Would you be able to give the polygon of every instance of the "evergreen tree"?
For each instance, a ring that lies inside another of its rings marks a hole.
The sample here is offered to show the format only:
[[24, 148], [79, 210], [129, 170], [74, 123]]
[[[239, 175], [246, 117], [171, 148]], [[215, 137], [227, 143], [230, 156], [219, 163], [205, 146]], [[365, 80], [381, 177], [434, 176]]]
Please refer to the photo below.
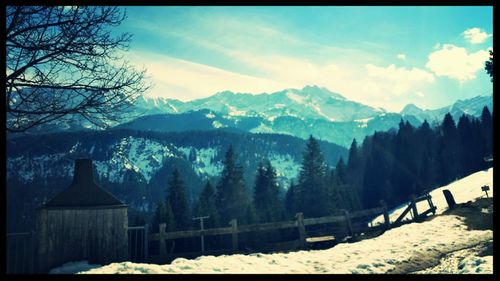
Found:
[[281, 216], [282, 207], [279, 198], [279, 187], [276, 178], [276, 173], [270, 162], [268, 160], [265, 167], [261, 162], [257, 168], [254, 191], [254, 204], [258, 222], [268, 222], [277, 221]]
[[197, 158], [197, 154], [195, 149], [193, 148], [192, 147], [189, 153], [188, 160], [191, 162], [195, 162]]
[[215, 199], [215, 191], [209, 181], [207, 181], [205, 186], [199, 197], [198, 203], [196, 205], [194, 209], [194, 215], [198, 217], [205, 216], [209, 216], [209, 218], [205, 220], [205, 227], [209, 228], [220, 227], [219, 217], [216, 206]]
[[236, 163], [233, 149], [231, 145], [225, 155], [223, 163], [224, 166], [218, 183], [216, 189], [216, 205], [220, 217], [222, 226], [226, 224], [233, 218], [237, 219], [240, 224], [248, 223], [248, 206], [250, 202], [247, 194], [243, 177], [243, 168]]
[[361, 204], [359, 196], [359, 191], [354, 185], [347, 182], [347, 168], [342, 157], [338, 161], [333, 174], [333, 179], [330, 184], [332, 191], [332, 195], [330, 200], [334, 203], [337, 209], [343, 209], [353, 211], [361, 208]]
[[164, 223], [166, 224], [166, 231], [174, 231], [176, 227], [175, 225], [175, 221], [170, 204], [166, 204], [162, 202], [158, 202], [155, 209], [151, 223], [150, 228], [151, 226], [150, 230], [154, 233], [158, 233], [159, 231], [159, 224]]
[[386, 202], [390, 202], [394, 199], [392, 197], [393, 191], [390, 179], [391, 171], [391, 164], [387, 158], [387, 151], [383, 147], [384, 140], [381, 133], [375, 132], [371, 138], [371, 142], [366, 142], [370, 149], [370, 151], [367, 155], [366, 166], [363, 178], [362, 201], [364, 209], [378, 207], [380, 200], [385, 200]]
[[356, 139], [354, 138], [349, 149], [349, 153], [348, 164], [349, 169], [354, 169], [359, 163], [359, 159], [357, 143]]
[[429, 124], [425, 119], [421, 126], [417, 129], [415, 139], [419, 140], [415, 144], [414, 150], [415, 150], [414, 156], [417, 158], [415, 162], [419, 164], [418, 167], [418, 173], [417, 188], [416, 193], [419, 195], [432, 187], [436, 180], [436, 156], [435, 158], [436, 150], [436, 142], [434, 133]]
[[297, 203], [297, 198], [298, 188], [296, 184], [295, 184], [293, 180], [290, 180], [290, 185], [286, 192], [285, 197], [285, 207], [287, 215], [290, 218], [294, 218], [295, 214], [298, 212]]
[[392, 167], [391, 182], [396, 200], [400, 201], [407, 200], [410, 194], [415, 194], [417, 190], [417, 166], [415, 162], [415, 155], [414, 133], [413, 127], [407, 122], [401, 120], [398, 131], [394, 139], [394, 145], [392, 154], [394, 158], [391, 164]]
[[[484, 151], [482, 152], [483, 156], [483, 157], [492, 156], [493, 150], [493, 119], [491, 114], [487, 106], [485, 106], [482, 111], [481, 118], [481, 132], [482, 142], [484, 146]], [[486, 162], [483, 168], [485, 168], [489, 165]]]
[[480, 153], [474, 145], [474, 140], [473, 129], [472, 124], [469, 118], [464, 114], [460, 118], [457, 126], [457, 130], [459, 139], [459, 157], [458, 174], [460, 178], [471, 173], [474, 169], [474, 159], [477, 154]]
[[439, 153], [439, 166], [438, 166], [440, 173], [439, 172], [440, 177], [439, 182], [440, 185], [444, 185], [449, 183], [458, 177], [458, 165], [459, 157], [458, 153], [459, 149], [458, 140], [458, 135], [455, 123], [450, 113], [447, 113], [444, 118], [442, 124], [440, 128], [440, 137], [438, 155]]
[[342, 157], [340, 157], [338, 162], [337, 163], [334, 171], [335, 171], [334, 177], [337, 184], [343, 184], [347, 183], [346, 167], [344, 163], [344, 161]]
[[169, 182], [168, 191], [167, 201], [171, 208], [176, 225], [176, 230], [181, 230], [189, 228], [191, 225], [191, 216], [186, 194], [186, 188], [181, 178], [179, 171], [175, 169], [172, 174], [172, 178]]
[[326, 186], [326, 177], [327, 167], [320, 149], [318, 142], [311, 135], [310, 137], [303, 155], [302, 165], [300, 170], [298, 188], [299, 192], [298, 203], [299, 211], [303, 212], [305, 216], [312, 217], [317, 217], [326, 215], [332, 213], [332, 207], [329, 198]]

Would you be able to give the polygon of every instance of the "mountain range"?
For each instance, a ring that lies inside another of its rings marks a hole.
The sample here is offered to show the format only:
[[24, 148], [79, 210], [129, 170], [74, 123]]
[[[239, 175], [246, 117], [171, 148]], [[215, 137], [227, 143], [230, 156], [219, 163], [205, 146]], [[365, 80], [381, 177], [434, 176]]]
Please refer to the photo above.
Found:
[[412, 104], [408, 105], [400, 112], [389, 112], [381, 108], [376, 108], [349, 100], [337, 93], [332, 92], [323, 87], [313, 86], [307, 86], [302, 89], [288, 89], [270, 94], [265, 93], [256, 95], [226, 91], [217, 93], [206, 98], [185, 102], [174, 99], [140, 97], [136, 102], [135, 111], [142, 116], [116, 126], [123, 128], [158, 131], [178, 131], [196, 129], [207, 130], [223, 128], [230, 128], [248, 132], [275, 133], [286, 134], [306, 139], [311, 134], [321, 139], [348, 147], [354, 137], [359, 141], [372, 134], [376, 131], [383, 131], [396, 128], [402, 119], [409, 122], [414, 126], [418, 126], [425, 120], [434, 125], [439, 124], [446, 113], [450, 112], [456, 121], [463, 114], [479, 117], [484, 106], [492, 110], [493, 102], [492, 96], [479, 96], [465, 100], [460, 100], [449, 106], [432, 110], [421, 109]]
[[360, 143], [367, 135], [396, 128], [402, 119], [417, 127], [425, 119], [436, 126], [447, 112], [451, 112], [457, 122], [460, 115], [467, 114], [479, 117], [484, 106], [488, 106], [492, 112], [492, 96], [480, 96], [465, 100], [460, 100], [449, 106], [433, 110], [421, 109], [414, 105], [408, 105], [398, 114], [352, 101], [325, 88], [309, 86], [302, 89], [289, 89], [270, 94], [251, 95], [225, 91], [206, 98], [185, 102], [173, 99], [140, 97], [123, 123], [116, 123], [107, 130], [92, 129], [88, 121], [76, 117], [63, 119], [31, 130], [29, 135], [9, 134], [7, 140], [7, 209], [17, 217], [8, 217], [9, 228], [16, 227], [21, 230], [18, 209], [27, 219], [32, 210], [70, 184], [74, 160], [81, 157], [93, 159], [97, 182], [131, 206], [131, 211], [150, 211], [155, 202], [164, 197], [168, 179], [174, 168], [179, 169], [188, 187], [189, 199], [193, 204], [207, 179], [215, 183], [222, 168], [223, 155], [230, 145], [234, 146], [239, 162], [245, 170], [244, 176], [248, 192], [252, 192], [256, 167], [260, 161], [269, 160], [276, 169], [280, 185], [285, 188], [298, 175], [307, 138], [312, 135], [320, 140], [321, 149], [330, 168], [334, 167], [341, 156], [346, 160], [348, 148], [354, 137]]

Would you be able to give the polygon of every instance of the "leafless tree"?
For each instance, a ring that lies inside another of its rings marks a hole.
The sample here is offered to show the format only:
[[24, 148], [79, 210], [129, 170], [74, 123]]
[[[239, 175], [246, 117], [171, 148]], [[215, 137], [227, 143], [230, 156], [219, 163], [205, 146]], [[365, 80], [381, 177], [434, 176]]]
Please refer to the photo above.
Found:
[[128, 49], [131, 35], [124, 33], [114, 36], [110, 29], [118, 25], [126, 18], [126, 14], [116, 7], [36, 6], [7, 6], [6, 11], [6, 94], [7, 132], [23, 132], [35, 126], [53, 121], [60, 118], [80, 115], [96, 126], [105, 127], [110, 120], [120, 120], [120, 114], [130, 108], [136, 98], [149, 88], [149, 84], [145, 82], [145, 70], [137, 70], [124, 60], [123, 56]]

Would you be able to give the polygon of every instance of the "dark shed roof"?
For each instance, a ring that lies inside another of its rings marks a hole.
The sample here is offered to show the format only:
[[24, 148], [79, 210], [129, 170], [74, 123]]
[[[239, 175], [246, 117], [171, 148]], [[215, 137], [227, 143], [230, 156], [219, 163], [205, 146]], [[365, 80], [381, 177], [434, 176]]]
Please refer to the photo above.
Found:
[[67, 188], [45, 204], [44, 207], [69, 207], [92, 206], [109, 206], [124, 205], [124, 204], [108, 192], [98, 186], [94, 181], [92, 165], [92, 161], [89, 159], [76, 159], [75, 164], [73, 183]]

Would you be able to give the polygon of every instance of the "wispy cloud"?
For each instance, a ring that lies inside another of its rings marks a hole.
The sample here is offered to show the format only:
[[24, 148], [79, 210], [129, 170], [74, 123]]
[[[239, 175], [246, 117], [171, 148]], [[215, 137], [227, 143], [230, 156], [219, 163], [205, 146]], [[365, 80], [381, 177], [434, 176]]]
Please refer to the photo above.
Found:
[[484, 62], [488, 59], [489, 55], [488, 50], [480, 50], [471, 54], [464, 48], [456, 46], [452, 44], [443, 44], [442, 48], [433, 52], [428, 56], [428, 60], [425, 66], [439, 76], [443, 76], [463, 82], [470, 80], [475, 79], [477, 71], [484, 68]]
[[[476, 71], [483, 67], [485, 50], [471, 53], [464, 49], [448, 44], [436, 44], [430, 55], [427, 51], [438, 41], [419, 39], [419, 47], [409, 53], [403, 52], [408, 46], [384, 43], [390, 42], [367, 36], [344, 36], [349, 29], [340, 24], [331, 29], [320, 31], [329, 33], [318, 37], [318, 30], [305, 28], [309, 20], [303, 19], [299, 24], [287, 21], [287, 17], [268, 14], [264, 16], [258, 13], [248, 17], [238, 13], [229, 13], [225, 10], [209, 9], [192, 13], [187, 12], [166, 21], [131, 20], [138, 33], [150, 34], [156, 39], [149, 45], [142, 48], [143, 52], [136, 52], [134, 60], [139, 64], [144, 64], [156, 85], [149, 94], [186, 100], [205, 97], [224, 90], [249, 93], [269, 93], [287, 88], [300, 88], [306, 85], [319, 85], [341, 94], [352, 100], [392, 110], [399, 110], [413, 99], [424, 101], [436, 100], [440, 93], [448, 93], [453, 91], [441, 91], [450, 87], [441, 83], [443, 77], [464, 81], [474, 79]], [[463, 35], [476, 43], [481, 36], [491, 36], [480, 30], [470, 30]], [[406, 26], [384, 34], [390, 41], [396, 31], [403, 35], [409, 30]], [[445, 94], [441, 94], [442, 100], [446, 100]], [[405, 67], [398, 66], [404, 62]], [[425, 60], [428, 54], [427, 65]]]
[[480, 28], [474, 27], [476, 28], [471, 28], [464, 31], [463, 35], [466, 40], [472, 44], [480, 44], [485, 42], [487, 38], [491, 37], [493, 35], [487, 33], [483, 31], [482, 32]]
[[286, 86], [266, 79], [237, 73], [205, 65], [174, 58], [167, 56], [143, 52], [131, 52], [129, 55], [129, 60], [137, 65], [142, 65], [146, 67], [154, 85], [152, 89], [146, 94], [149, 96], [175, 98], [185, 101], [209, 96], [219, 91], [228, 90], [239, 92], [259, 93], [283, 89]]

